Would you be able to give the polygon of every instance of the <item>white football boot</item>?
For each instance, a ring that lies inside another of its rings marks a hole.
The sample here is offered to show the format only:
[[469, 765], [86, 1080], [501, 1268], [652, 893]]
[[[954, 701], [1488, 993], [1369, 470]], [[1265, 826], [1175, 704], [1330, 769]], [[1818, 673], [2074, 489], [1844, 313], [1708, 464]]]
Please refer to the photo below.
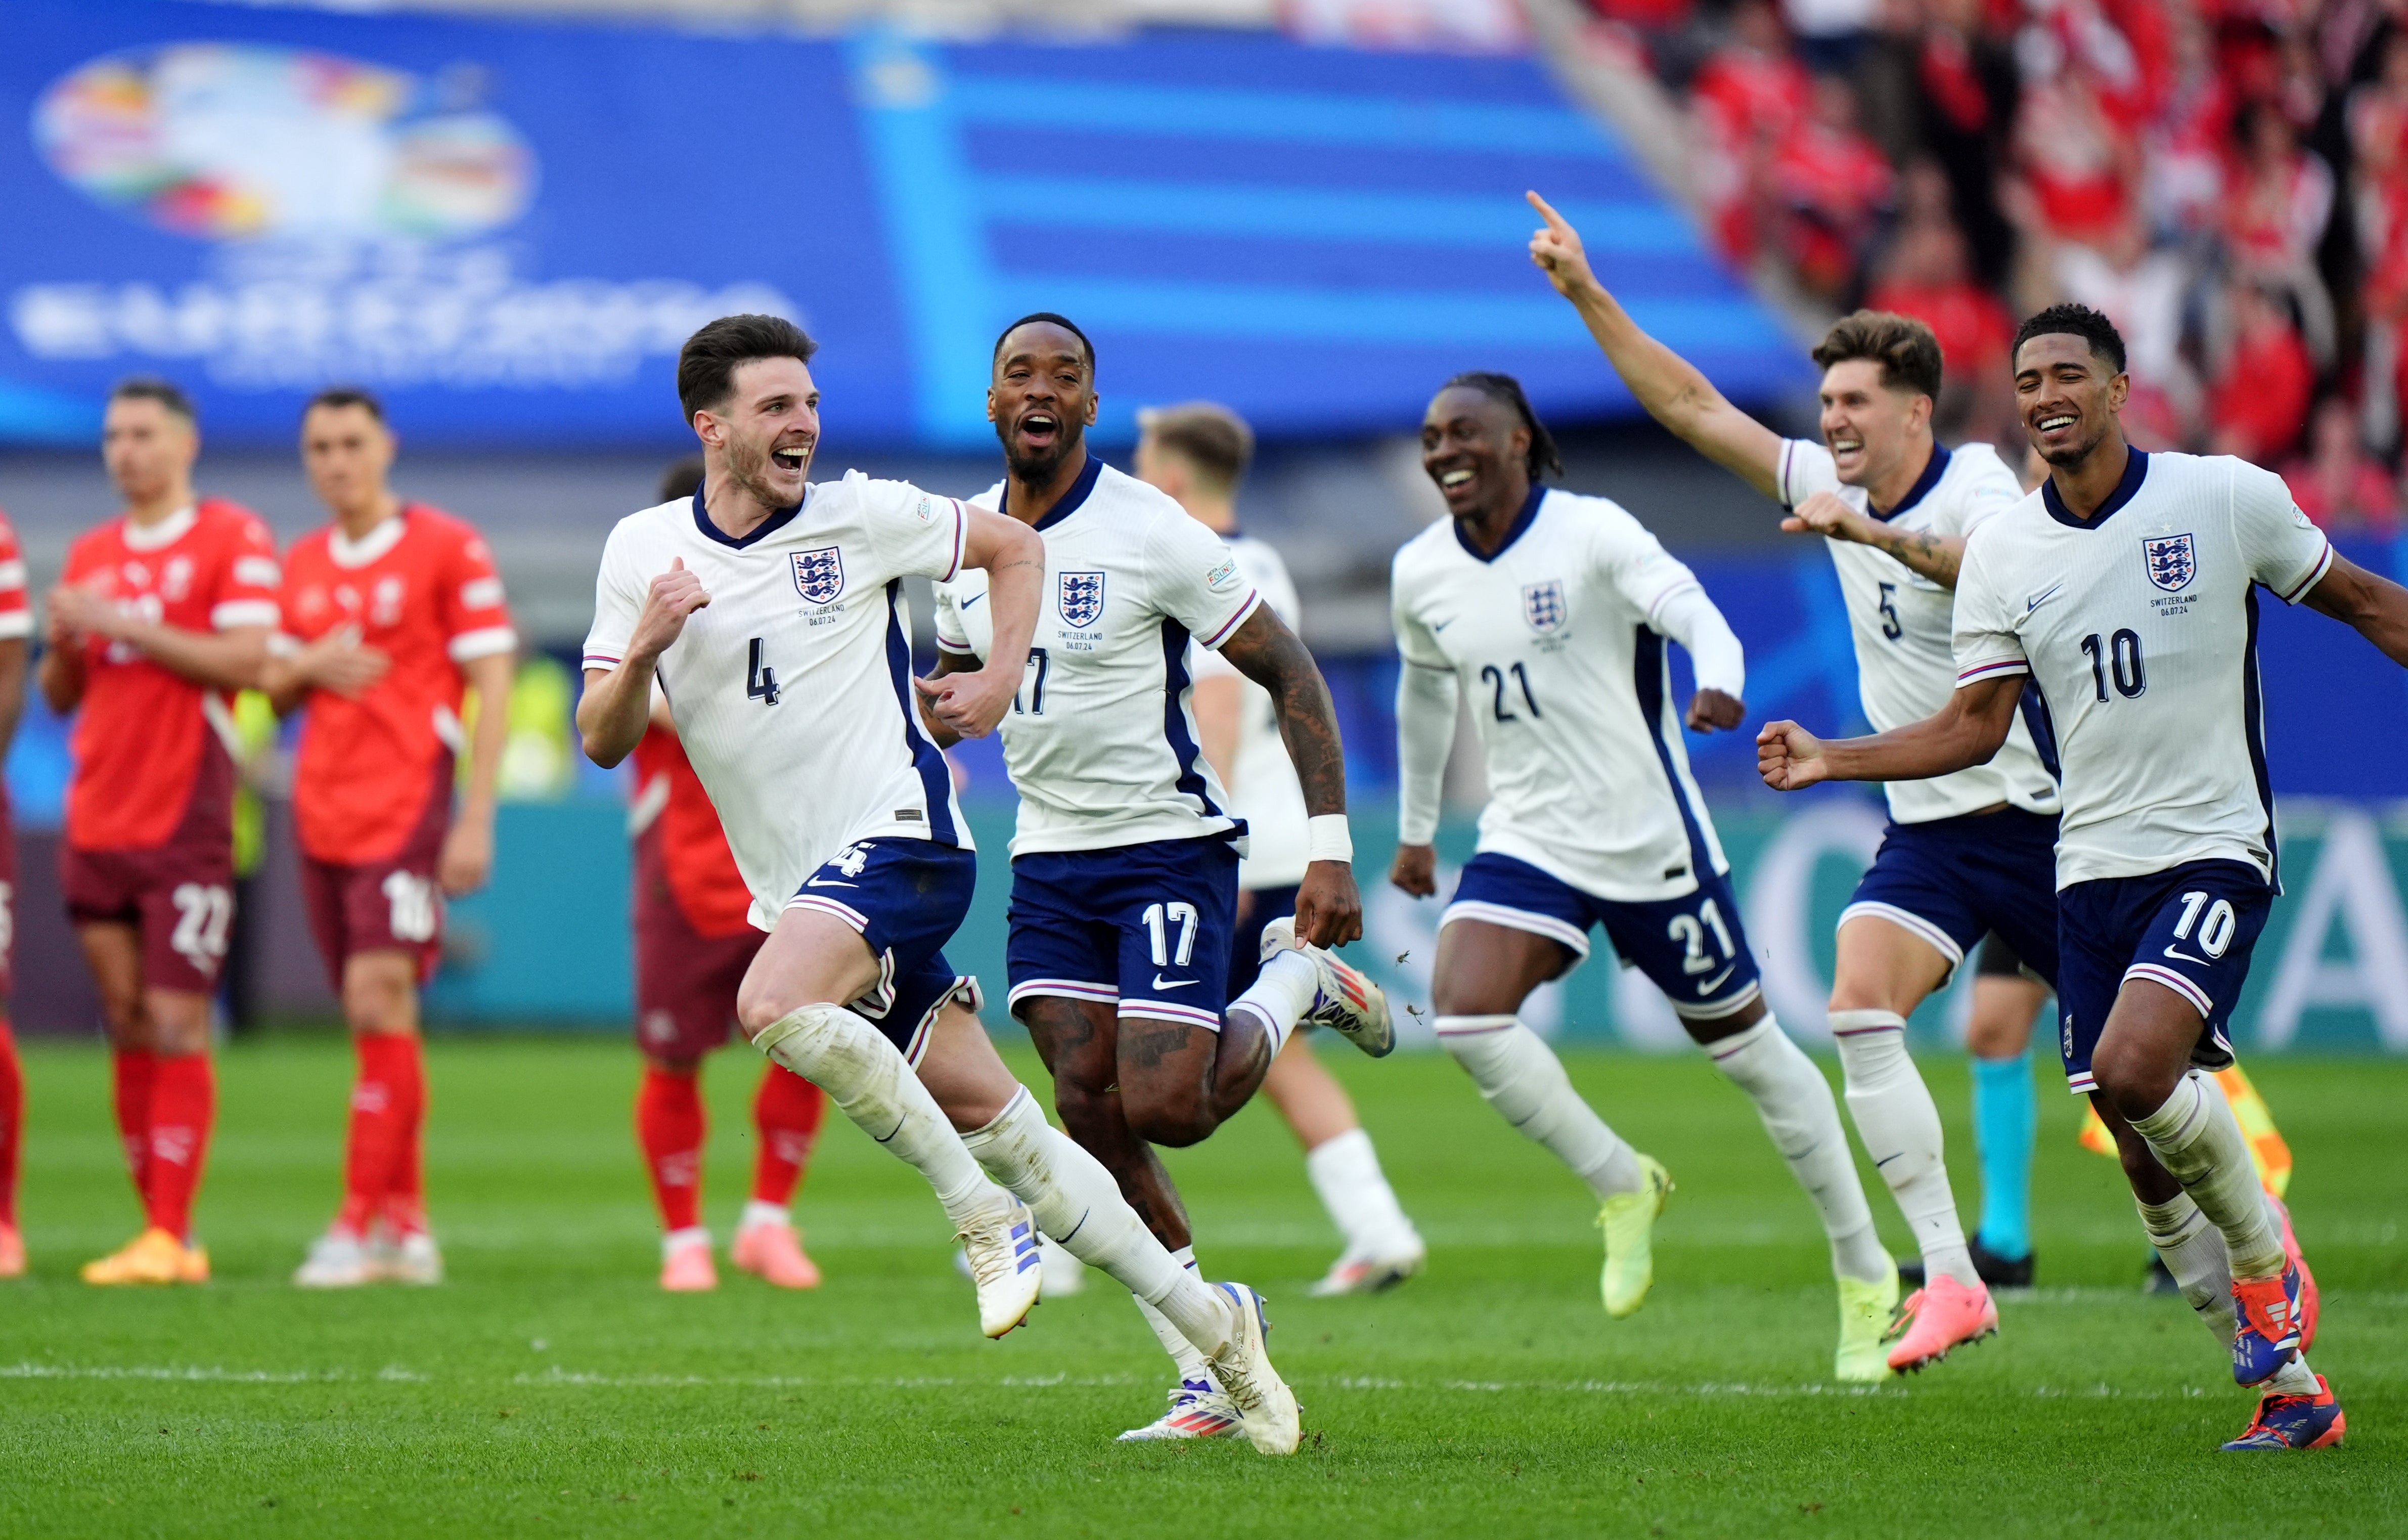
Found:
[[963, 1247], [977, 1291], [983, 1335], [997, 1339], [1023, 1323], [1039, 1300], [1044, 1272], [1037, 1228], [1030, 1210], [1014, 1197], [1002, 1206], [968, 1223], [955, 1237]]
[[303, 1263], [294, 1272], [292, 1281], [295, 1286], [311, 1288], [337, 1288], [361, 1287], [375, 1282], [378, 1276], [375, 1261], [366, 1243], [356, 1235], [331, 1230], [313, 1242]]
[[394, 1241], [390, 1231], [380, 1231], [372, 1237], [370, 1251], [373, 1264], [380, 1279], [415, 1286], [437, 1286], [444, 1281], [444, 1265], [439, 1250], [429, 1232], [415, 1230]]
[[1396, 1041], [1389, 1008], [1383, 991], [1369, 978], [1324, 949], [1297, 940], [1292, 916], [1283, 916], [1263, 927], [1260, 958], [1266, 962], [1281, 952], [1295, 951], [1312, 960], [1317, 971], [1317, 994], [1298, 1023], [1327, 1027], [1374, 1058], [1391, 1054]]
[[1279, 1455], [1293, 1454], [1300, 1442], [1300, 1409], [1292, 1389], [1282, 1379], [1267, 1355], [1267, 1337], [1269, 1327], [1260, 1296], [1247, 1285], [1226, 1282], [1218, 1285], [1229, 1302], [1232, 1318], [1231, 1334], [1217, 1353], [1207, 1357], [1212, 1374], [1239, 1413], [1241, 1429], [1257, 1452]]
[[1169, 1393], [1169, 1409], [1154, 1422], [1122, 1432], [1117, 1441], [1135, 1442], [1232, 1437], [1242, 1436], [1241, 1418], [1235, 1403], [1208, 1380], [1185, 1380]]

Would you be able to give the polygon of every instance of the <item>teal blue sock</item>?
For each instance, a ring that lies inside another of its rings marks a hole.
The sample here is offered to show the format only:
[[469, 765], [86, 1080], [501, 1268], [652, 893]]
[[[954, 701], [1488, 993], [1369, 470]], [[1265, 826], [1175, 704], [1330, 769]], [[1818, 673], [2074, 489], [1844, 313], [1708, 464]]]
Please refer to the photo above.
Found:
[[2037, 1105], [2029, 1049], [2010, 1059], [1971, 1059], [1972, 1117], [1982, 1178], [1983, 1208], [1977, 1237], [1988, 1251], [2005, 1259], [2018, 1259], [2030, 1254], [2030, 1173], [2036, 1137]]

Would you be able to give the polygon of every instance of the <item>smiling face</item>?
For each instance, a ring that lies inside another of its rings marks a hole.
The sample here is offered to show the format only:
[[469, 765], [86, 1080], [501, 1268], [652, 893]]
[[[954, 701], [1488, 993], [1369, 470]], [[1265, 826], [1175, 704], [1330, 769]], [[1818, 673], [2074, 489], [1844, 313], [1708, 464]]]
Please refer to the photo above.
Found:
[[1095, 424], [1098, 401], [1087, 350], [1078, 336], [1051, 322], [1029, 322], [1016, 327], [1002, 339], [995, 361], [987, 406], [1013, 478], [1031, 486], [1046, 483], [1082, 442], [1084, 428]]
[[104, 463], [110, 477], [127, 502], [143, 506], [165, 497], [188, 479], [197, 454], [198, 439], [194, 423], [152, 397], [124, 396], [110, 400], [106, 410], [103, 433]]
[[1837, 361], [1827, 369], [1819, 392], [1821, 433], [1843, 483], [1872, 488], [1884, 483], [1922, 443], [1930, 415], [1930, 398], [1921, 393], [1884, 384], [1882, 365], [1873, 359], [1857, 358]]
[[2129, 393], [2129, 377], [2092, 353], [2087, 339], [2072, 334], [2046, 333], [2030, 338], [2016, 351], [2014, 383], [2018, 411], [2034, 450], [2052, 467], [2077, 467], [2116, 428], [2116, 419]]
[[1421, 437], [1424, 469], [1439, 488], [1451, 514], [1457, 519], [1472, 518], [1492, 511], [1516, 509], [1526, 499], [1530, 483], [1527, 464], [1531, 435], [1513, 410], [1482, 391], [1466, 386], [1452, 386], [1438, 393], [1426, 410]]
[[728, 396], [718, 407], [695, 411], [693, 425], [708, 450], [715, 452], [723, 473], [766, 510], [791, 508], [802, 502], [808, 470], [820, 433], [820, 395], [807, 365], [799, 358], [781, 356], [749, 360], [733, 369]]

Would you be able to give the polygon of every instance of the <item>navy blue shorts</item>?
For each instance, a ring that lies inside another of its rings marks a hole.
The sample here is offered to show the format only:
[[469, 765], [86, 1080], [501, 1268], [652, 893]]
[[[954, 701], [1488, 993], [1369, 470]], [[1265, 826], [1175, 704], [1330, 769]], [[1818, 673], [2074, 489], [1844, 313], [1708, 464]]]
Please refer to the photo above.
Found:
[[1261, 971], [1261, 932], [1274, 920], [1294, 916], [1299, 886], [1292, 885], [1260, 889], [1241, 890], [1239, 899], [1240, 914], [1232, 931], [1226, 997], [1232, 1000], [1254, 984]]
[[1210, 836], [1084, 851], [1030, 853], [1013, 858], [1007, 952], [1010, 1004], [1015, 1014], [1026, 997], [1055, 996], [1116, 1004], [1118, 1015], [1194, 1023], [1217, 1030], [1222, 1025], [1233, 934], [1239, 857], [1225, 838]]
[[1760, 980], [1726, 874], [1704, 871], [1691, 894], [1661, 900], [1618, 901], [1595, 897], [1514, 857], [1484, 851], [1469, 861], [1440, 924], [1473, 919], [1547, 936], [1574, 954], [1562, 971], [1567, 972], [1589, 953], [1589, 928], [1600, 925], [1626, 966], [1636, 967], [1662, 990], [1679, 1015], [1704, 1022], [1731, 1015], [1760, 997]]
[[2254, 867], [2233, 860], [2203, 860], [2142, 877], [2103, 879], [2071, 885], [2059, 894], [2060, 971], [2057, 981], [2061, 1051], [2071, 1089], [2082, 1095], [2095, 1088], [2090, 1063], [2095, 1048], [2125, 980], [2145, 979], [2179, 993], [2201, 1014], [2201, 1029], [2191, 1061], [2212, 1072], [2230, 1066], [2233, 1055], [2224, 1029], [2246, 981], [2251, 953], [2270, 914], [2272, 891]]
[[1887, 828], [1872, 865], [1865, 873], [1838, 923], [1868, 915], [1898, 925], [1928, 943], [1948, 959], [1951, 974], [1986, 932], [1995, 933], [2042, 981], [2054, 983], [2057, 969], [2057, 900], [2055, 878], [2059, 819], [2013, 808]]
[[976, 979], [956, 973], [940, 950], [967, 914], [975, 887], [977, 864], [974, 851], [908, 837], [858, 842], [838, 852], [805, 882], [786, 906], [831, 914], [860, 933], [879, 961], [879, 982], [848, 1008], [874, 1023], [915, 1068], [925, 1049], [930, 1030], [944, 1005], [958, 999], [975, 1013], [982, 1003]]

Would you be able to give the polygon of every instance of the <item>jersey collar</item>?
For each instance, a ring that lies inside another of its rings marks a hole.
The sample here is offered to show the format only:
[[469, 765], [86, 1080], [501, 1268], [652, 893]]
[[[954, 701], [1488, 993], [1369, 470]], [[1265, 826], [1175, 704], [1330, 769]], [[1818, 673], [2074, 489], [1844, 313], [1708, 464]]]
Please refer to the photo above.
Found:
[[1511, 549], [1531, 525], [1548, 490], [1541, 484], [1534, 482], [1525, 503], [1496, 551], [1485, 554], [1480, 552], [1466, 534], [1462, 520], [1454, 520], [1454, 532], [1458, 542], [1467, 553], [1484, 564], [1491, 563]]
[[[1042, 532], [1062, 522], [1081, 508], [1094, 491], [1104, 464], [1091, 450], [1082, 472], [1053, 508], [1032, 526], [1036, 531]], [[1009, 516], [1010, 478], [1007, 474], [997, 511]]]
[[2092, 518], [2085, 520], [2072, 515], [2060, 498], [2052, 478], [2042, 481], [2042, 493], [2045, 509], [2051, 517], [2062, 525], [2080, 529], [2094, 529], [2101, 525], [2133, 497], [2141, 488], [2146, 474], [2147, 453], [2138, 448], [2128, 446], [2128, 465], [2117, 484]]
[[[705, 488], [698, 485], [692, 498], [693, 517], [698, 531], [708, 539], [733, 549], [744, 549], [782, 528], [794, 519], [804, 504], [778, 510], [761, 524], [742, 537], [731, 537], [718, 527], [709, 515], [705, 504]], [[810, 488], [806, 485], [805, 503], [809, 498]]]
[[330, 557], [338, 568], [352, 569], [367, 567], [388, 554], [403, 538], [409, 521], [410, 506], [405, 503], [360, 540], [353, 540], [337, 525], [330, 532], [328, 549]]
[[198, 505], [188, 506], [148, 526], [137, 525], [129, 515], [122, 520], [122, 541], [130, 551], [143, 552], [161, 550], [180, 540], [197, 524]]
[[1867, 511], [1876, 520], [1886, 523], [1916, 507], [1937, 485], [1944, 475], [1951, 457], [1949, 450], [1935, 439], [1930, 455], [1924, 468], [1906, 494], [1895, 507], [1885, 512], [1872, 511], [1868, 497]]

